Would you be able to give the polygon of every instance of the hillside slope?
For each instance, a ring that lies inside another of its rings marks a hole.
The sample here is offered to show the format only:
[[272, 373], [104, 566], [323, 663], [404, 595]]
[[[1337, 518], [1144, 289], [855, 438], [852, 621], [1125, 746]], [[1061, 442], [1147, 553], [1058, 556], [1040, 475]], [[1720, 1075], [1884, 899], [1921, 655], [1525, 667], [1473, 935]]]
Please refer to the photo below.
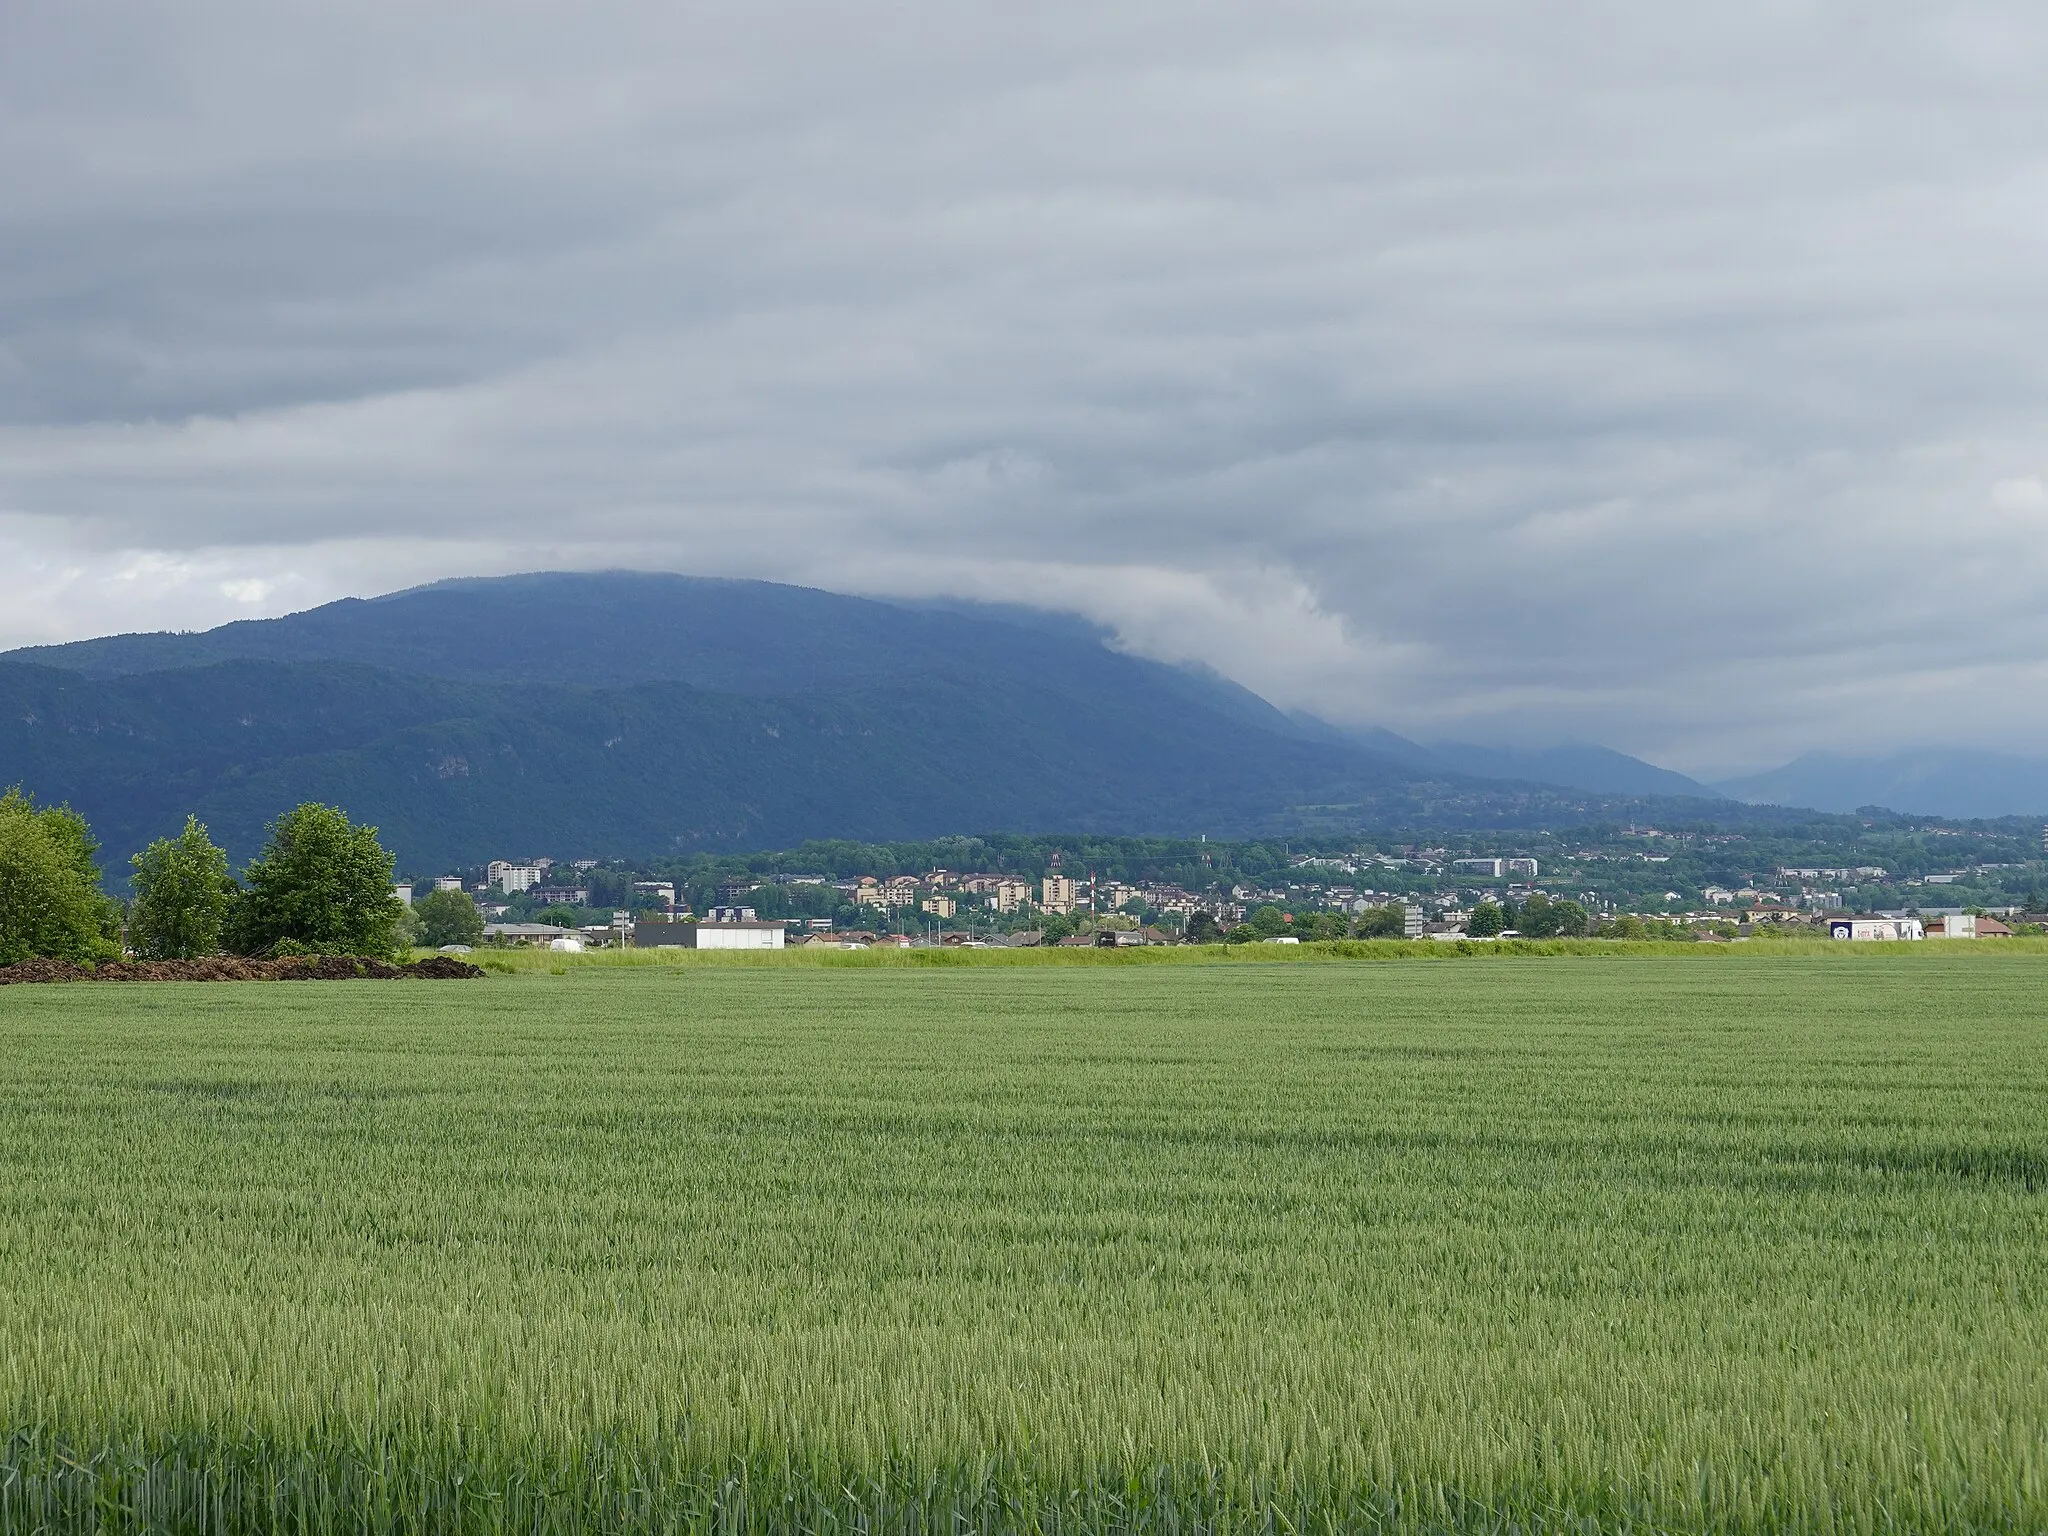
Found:
[[109, 865], [196, 812], [239, 860], [255, 850], [267, 820], [303, 798], [325, 799], [382, 828], [408, 870], [421, 873], [503, 854], [640, 855], [705, 847], [777, 846], [823, 835], [892, 840], [991, 829], [1237, 835], [1633, 816], [1649, 802], [1478, 780], [1445, 769], [1396, 736], [1365, 744], [1284, 714], [1225, 678], [1118, 654], [1079, 624], [1020, 625], [989, 611], [915, 609], [762, 583], [603, 573], [457, 582], [194, 634], [121, 636], [0, 656], [0, 718], [22, 722], [0, 737], [0, 779], [78, 806], [101, 832]]
[[1514, 779], [1606, 793], [1685, 796], [1717, 798], [1715, 791], [1680, 773], [1607, 748], [1582, 743], [1537, 749], [1491, 748], [1455, 742], [1439, 742], [1427, 749], [1436, 762], [1454, 771], [1485, 778]]

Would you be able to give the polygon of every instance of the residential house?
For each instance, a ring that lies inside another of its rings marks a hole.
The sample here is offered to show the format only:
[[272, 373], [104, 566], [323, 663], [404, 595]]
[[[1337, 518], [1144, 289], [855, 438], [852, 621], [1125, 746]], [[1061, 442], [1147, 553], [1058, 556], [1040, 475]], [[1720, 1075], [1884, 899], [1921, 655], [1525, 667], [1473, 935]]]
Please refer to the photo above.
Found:
[[547, 946], [556, 940], [577, 937], [574, 930], [546, 924], [526, 923], [490, 923], [485, 925], [484, 936], [486, 942], [539, 946]]
[[529, 893], [532, 898], [546, 905], [563, 905], [580, 906], [588, 904], [590, 892], [587, 888], [547, 885], [534, 887]]

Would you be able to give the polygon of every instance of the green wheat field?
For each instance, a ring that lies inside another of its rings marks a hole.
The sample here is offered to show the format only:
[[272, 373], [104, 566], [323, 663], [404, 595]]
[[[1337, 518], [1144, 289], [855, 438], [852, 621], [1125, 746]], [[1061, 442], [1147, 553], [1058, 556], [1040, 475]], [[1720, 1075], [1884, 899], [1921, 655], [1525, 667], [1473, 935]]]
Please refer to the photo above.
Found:
[[1494, 956], [1476, 963], [547, 966], [473, 982], [14, 987], [0, 993], [0, 1531], [919, 1531], [2034, 1531], [2048, 1530], [2048, 958], [1928, 945], [1869, 952]]

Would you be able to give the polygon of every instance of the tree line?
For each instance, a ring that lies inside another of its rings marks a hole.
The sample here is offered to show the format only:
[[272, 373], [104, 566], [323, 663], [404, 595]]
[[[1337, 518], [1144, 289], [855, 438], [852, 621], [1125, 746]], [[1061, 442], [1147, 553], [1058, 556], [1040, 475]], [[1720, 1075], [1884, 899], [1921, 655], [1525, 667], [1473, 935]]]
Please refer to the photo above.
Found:
[[304, 953], [393, 958], [411, 939], [411, 915], [393, 890], [394, 857], [380, 845], [375, 827], [352, 825], [344, 811], [321, 803], [304, 803], [270, 823], [265, 848], [235, 877], [227, 855], [192, 816], [177, 837], [158, 839], [132, 858], [134, 896], [125, 906], [102, 889], [97, 845], [84, 818], [67, 806], [41, 807], [17, 786], [0, 797], [0, 965], [47, 957], [85, 964], [121, 957], [126, 949], [145, 959], [189, 959], [224, 953], [269, 957]]

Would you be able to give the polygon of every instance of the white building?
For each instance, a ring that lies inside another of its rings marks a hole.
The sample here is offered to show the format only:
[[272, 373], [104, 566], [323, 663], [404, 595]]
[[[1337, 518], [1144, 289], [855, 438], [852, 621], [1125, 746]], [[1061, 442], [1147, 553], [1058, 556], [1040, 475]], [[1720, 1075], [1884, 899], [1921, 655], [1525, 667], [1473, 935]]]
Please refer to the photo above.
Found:
[[460, 892], [464, 889], [463, 880], [458, 876], [444, 876], [435, 878], [434, 886], [435, 890], [445, 892], [449, 891]]
[[1829, 919], [1830, 932], [1832, 939], [1852, 941], [1919, 941], [1925, 937], [1922, 922], [1916, 918], [1896, 918], [1869, 916], [1849, 916]]
[[1077, 903], [1076, 885], [1073, 879], [1055, 874], [1046, 876], [1041, 882], [1041, 906], [1046, 912], [1062, 914], [1072, 913]]
[[494, 860], [486, 867], [487, 883], [508, 895], [523, 892], [541, 883], [545, 873], [538, 865], [515, 865], [503, 860]]
[[1512, 876], [1519, 876], [1531, 880], [1538, 878], [1539, 870], [1538, 861], [1530, 856], [1506, 859], [1506, 872]]
[[394, 884], [393, 893], [400, 902], [408, 907], [412, 905], [414, 887], [409, 883]]
[[1454, 859], [1449, 865], [1454, 871], [1476, 874], [1489, 879], [1501, 879], [1505, 873], [1505, 861], [1499, 858], [1474, 857]]
[[786, 941], [786, 929], [781, 922], [744, 922], [678, 924], [684, 935], [682, 942], [684, 947], [698, 949], [743, 950], [784, 949]]

